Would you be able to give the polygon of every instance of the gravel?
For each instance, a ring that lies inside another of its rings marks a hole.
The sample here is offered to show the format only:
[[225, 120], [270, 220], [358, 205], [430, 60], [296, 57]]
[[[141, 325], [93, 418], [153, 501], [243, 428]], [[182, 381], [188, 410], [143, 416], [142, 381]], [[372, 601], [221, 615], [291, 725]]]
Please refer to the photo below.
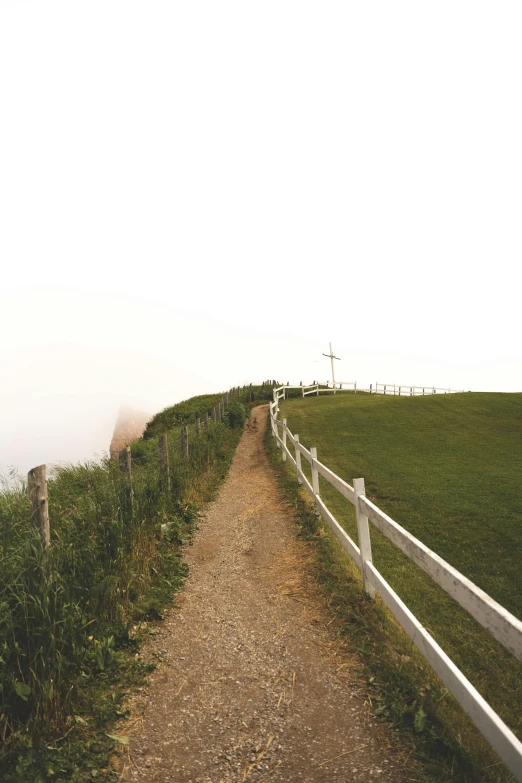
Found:
[[297, 539], [294, 520], [278, 489], [263, 448], [263, 436], [267, 421], [267, 406], [259, 406], [248, 421], [227, 478], [216, 501], [208, 507], [192, 547], [185, 550], [190, 574], [176, 608], [172, 608], [144, 653], [159, 663], [147, 686], [133, 698], [131, 722], [129, 753], [123, 756], [122, 780], [167, 783], [259, 783], [265, 781], [316, 783], [384, 780], [393, 782], [407, 779], [383, 727], [369, 713], [360, 679], [360, 662], [336, 633], [325, 603], [310, 573], [311, 554], [306, 544]]

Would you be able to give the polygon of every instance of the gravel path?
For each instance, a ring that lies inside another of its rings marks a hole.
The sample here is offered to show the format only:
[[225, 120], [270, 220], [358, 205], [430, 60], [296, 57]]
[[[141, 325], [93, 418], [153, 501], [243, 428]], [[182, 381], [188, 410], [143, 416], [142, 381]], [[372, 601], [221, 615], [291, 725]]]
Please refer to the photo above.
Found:
[[335, 637], [325, 605], [306, 566], [311, 556], [306, 544], [296, 538], [295, 525], [278, 489], [262, 446], [267, 419], [267, 405], [254, 409], [238, 447], [226, 483], [200, 523], [194, 545], [185, 552], [190, 574], [176, 608], [171, 610], [147, 652], [162, 662], [133, 704], [134, 730], [121, 779], [167, 783], [270, 783], [320, 783], [406, 779], [384, 731], [367, 710], [358, 676], [359, 662]]

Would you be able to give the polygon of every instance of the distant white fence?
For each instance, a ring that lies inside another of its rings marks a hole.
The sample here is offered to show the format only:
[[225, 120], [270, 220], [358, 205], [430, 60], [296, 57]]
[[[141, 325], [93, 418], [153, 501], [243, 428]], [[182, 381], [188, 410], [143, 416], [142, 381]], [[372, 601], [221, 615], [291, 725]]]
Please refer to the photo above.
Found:
[[[274, 390], [274, 402], [270, 404], [270, 417], [272, 432], [278, 447], [282, 449], [282, 461], [290, 460], [296, 470], [298, 483], [304, 487], [313, 499], [316, 516], [322, 517], [361, 572], [365, 591], [370, 596], [379, 595], [418, 648], [518, 781], [522, 781], [522, 744], [447, 655], [398, 596], [373, 564], [369, 521], [422, 569], [518, 659], [522, 662], [522, 623], [493, 599], [383, 512], [365, 496], [364, 478], [354, 479], [352, 487], [318, 460], [316, 448], [307, 449], [300, 442], [298, 434], [292, 434], [285, 419], [278, 420], [279, 402], [287, 385]], [[355, 507], [359, 546], [355, 543], [337, 521], [320, 496], [319, 474]], [[303, 456], [311, 466], [311, 484], [302, 470], [301, 462]]]
[[301, 383], [294, 385], [287, 384], [274, 389], [274, 399], [284, 399], [286, 395], [286, 391], [292, 389], [301, 389], [303, 397], [310, 395], [317, 395], [325, 393], [334, 393], [346, 391], [389, 395], [408, 396], [425, 396], [437, 394], [460, 393], [464, 390], [456, 390], [448, 388], [403, 385], [393, 384], [384, 384], [376, 381], [375, 385], [370, 384], [369, 389], [359, 385], [355, 382], [337, 382], [331, 386], [329, 381], [322, 382], [314, 380], [312, 384], [305, 384]]

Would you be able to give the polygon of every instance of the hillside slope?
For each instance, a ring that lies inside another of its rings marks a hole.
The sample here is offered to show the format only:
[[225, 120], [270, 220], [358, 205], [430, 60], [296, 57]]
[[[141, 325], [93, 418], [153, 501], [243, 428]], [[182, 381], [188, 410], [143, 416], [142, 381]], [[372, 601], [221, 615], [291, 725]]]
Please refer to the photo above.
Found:
[[[307, 448], [317, 446], [318, 459], [350, 483], [356, 476], [365, 478], [366, 494], [393, 518], [518, 617], [522, 618], [522, 574], [520, 568], [522, 537], [522, 394], [460, 394], [432, 397], [391, 397], [349, 394], [282, 402], [279, 416], [287, 418], [289, 428]], [[522, 736], [522, 681], [519, 663], [498, 642], [425, 574], [372, 526], [371, 531], [373, 558], [376, 567], [472, 683], [518, 736]], [[354, 508], [320, 478], [321, 496], [339, 521], [357, 542]], [[445, 697], [436, 708], [441, 719], [462, 742], [465, 720], [459, 708]], [[472, 730], [465, 744], [471, 753], [482, 741]], [[419, 668], [418, 675], [406, 664], [406, 677], [417, 676], [417, 686], [429, 676]], [[381, 658], [381, 650], [369, 642], [370, 657]], [[409, 656], [409, 641], [404, 643], [404, 656]], [[309, 476], [308, 463], [302, 463]], [[359, 600], [357, 590], [352, 599]]]

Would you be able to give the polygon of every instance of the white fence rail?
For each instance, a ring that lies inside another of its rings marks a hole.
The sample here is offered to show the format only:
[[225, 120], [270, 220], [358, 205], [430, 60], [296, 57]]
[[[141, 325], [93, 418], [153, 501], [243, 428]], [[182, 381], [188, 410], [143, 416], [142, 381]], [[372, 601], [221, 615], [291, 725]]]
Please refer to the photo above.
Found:
[[313, 381], [312, 385], [301, 383], [293, 385], [288, 383], [274, 389], [274, 399], [285, 399], [287, 390], [300, 389], [303, 396], [343, 392], [348, 391], [356, 393], [361, 392], [372, 394], [407, 396], [426, 396], [438, 394], [460, 393], [464, 390], [456, 390], [448, 388], [387, 384], [377, 382], [366, 388], [354, 382], [337, 382], [331, 386], [329, 381]]
[[[421, 568], [520, 661], [522, 661], [522, 623], [488, 595], [383, 512], [365, 496], [364, 479], [354, 479], [353, 487], [334, 473], [317, 459], [317, 449], [307, 449], [300, 443], [299, 436], [290, 432], [286, 419], [278, 420], [278, 401], [284, 397], [284, 389], [289, 386], [274, 390], [274, 402], [270, 404], [270, 418], [272, 433], [282, 451], [282, 458], [291, 462], [296, 470], [298, 483], [304, 487], [313, 499], [316, 516], [322, 517], [361, 572], [365, 591], [372, 597], [377, 593], [382, 599], [412, 640], [518, 781], [522, 781], [522, 744], [426, 630], [381, 575], [372, 561], [370, 523], [389, 539]], [[319, 475], [335, 488], [341, 495], [355, 507], [359, 541], [357, 545], [337, 521], [320, 496]], [[301, 468], [302, 456], [308, 461], [311, 467], [311, 484]], [[289, 442], [293, 447], [294, 455], [288, 446]]]

